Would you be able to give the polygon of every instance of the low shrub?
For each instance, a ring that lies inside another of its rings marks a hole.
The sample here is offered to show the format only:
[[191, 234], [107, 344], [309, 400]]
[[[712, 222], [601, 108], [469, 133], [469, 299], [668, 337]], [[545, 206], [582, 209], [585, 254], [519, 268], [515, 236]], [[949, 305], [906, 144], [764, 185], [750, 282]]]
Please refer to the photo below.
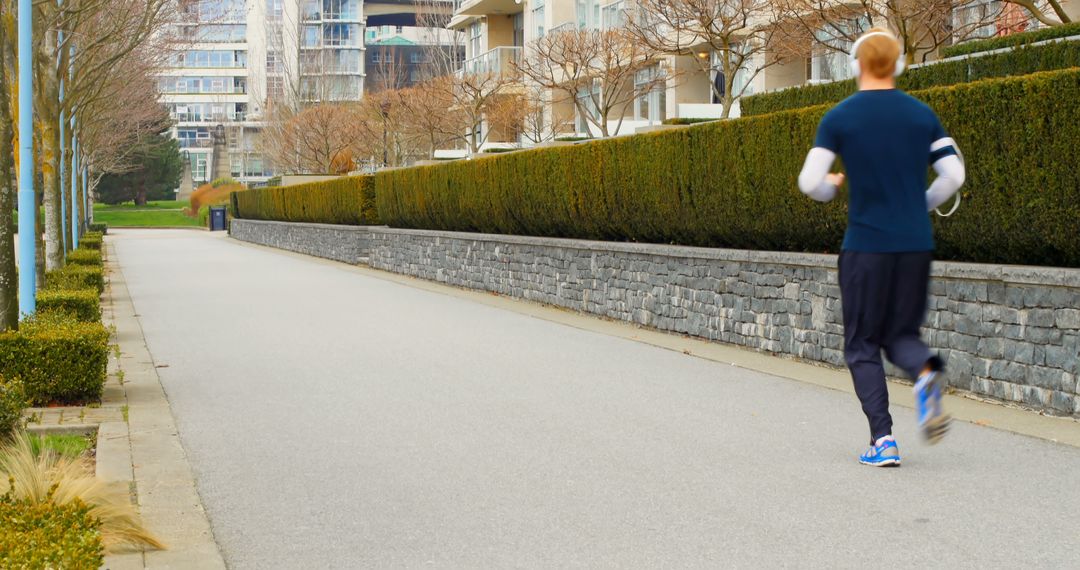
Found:
[[27, 407], [27, 402], [24, 389], [20, 381], [12, 379], [6, 379], [0, 376], [0, 442], [7, 441], [16, 430], [22, 427], [23, 421], [22, 415], [23, 409]]
[[941, 57], [952, 57], [974, 53], [1030, 44], [1037, 42], [1080, 35], [1080, 21], [1063, 25], [1039, 29], [1028, 32], [1018, 33], [986, 39], [970, 41], [941, 49]]
[[[822, 206], [797, 192], [797, 177], [825, 106], [634, 136], [613, 138], [580, 145], [538, 149], [454, 163], [376, 173], [378, 211], [383, 222], [396, 227], [646, 242], [768, 250], [836, 252], [847, 224], [845, 199]], [[968, 170], [963, 207], [951, 218], [933, 218], [940, 259], [1080, 267], [1080, 144], [1080, 69], [968, 83], [914, 93], [937, 111], [944, 125], [965, 152]]]
[[228, 179], [220, 179], [218, 185], [210, 184], [205, 184], [196, 189], [192, 194], [190, 198], [190, 206], [186, 213], [191, 217], [198, 217], [201, 210], [206, 207], [214, 205], [223, 205], [229, 203], [230, 199], [230, 194], [238, 192], [243, 192], [247, 190], [243, 184], [228, 181]]
[[96, 322], [101, 320], [100, 295], [97, 290], [92, 288], [74, 289], [43, 289], [38, 291], [36, 299], [37, 310], [43, 312], [60, 312], [70, 315], [83, 322]]
[[98, 232], [102, 234], [102, 235], [106, 235], [108, 230], [108, 225], [105, 223], [94, 222], [94, 223], [89, 224], [89, 230], [93, 232]]
[[376, 225], [380, 223], [375, 206], [375, 180], [373, 176], [355, 176], [285, 187], [254, 189], [235, 195], [235, 206], [238, 218], [300, 222], [314, 222], [349, 225]]
[[518, 148], [504, 148], [495, 147], [489, 148], [484, 150], [483, 153], [490, 154], [496, 154], [512, 152], [517, 151], [522, 149]]
[[9, 499], [29, 505], [41, 505], [85, 507], [87, 513], [94, 520], [96, 529], [100, 534], [99, 551], [102, 544], [108, 552], [146, 547], [159, 548], [165, 547], [145, 526], [131, 501], [126, 486], [119, 487], [97, 478], [81, 457], [65, 457], [50, 449], [35, 450], [33, 442], [24, 434], [17, 434], [12, 442], [0, 447], [0, 473], [4, 480], [11, 481]]
[[45, 278], [45, 289], [49, 290], [62, 289], [76, 289], [93, 288], [100, 296], [104, 291], [105, 286], [104, 269], [99, 265], [83, 265], [69, 264], [61, 269], [48, 272]]
[[[1080, 42], [1061, 42], [1042, 46], [1020, 47], [1010, 52], [946, 62], [936, 63], [908, 70], [896, 80], [898, 87], [910, 91], [958, 84], [988, 78], [1022, 75], [1040, 71], [1063, 69], [1080, 66]], [[830, 103], [837, 103], [857, 91], [854, 79], [817, 85], [806, 85], [773, 92], [743, 97], [740, 104], [742, 116], [751, 116]]]
[[102, 538], [98, 530], [98, 520], [90, 514], [90, 508], [77, 500], [62, 505], [49, 501], [38, 502], [15, 498], [11, 490], [0, 496], [0, 567], [15, 569], [59, 568], [66, 569], [97, 569], [104, 563]]
[[67, 257], [67, 263], [75, 265], [103, 266], [102, 254], [100, 250], [88, 249], [79, 248], [71, 251]]
[[79, 404], [99, 400], [105, 383], [109, 343], [109, 333], [101, 322], [82, 322], [67, 314], [43, 312], [22, 322], [18, 330], [0, 332], [0, 367], [6, 378], [20, 380], [30, 405], [67, 404]]
[[556, 137], [553, 141], [560, 142], [576, 142], [592, 140], [594, 137], [582, 136], [564, 136], [560, 137]]
[[80, 249], [87, 249], [98, 250], [102, 249], [103, 237], [101, 233], [93, 232], [89, 232], [79, 237], [78, 245]]

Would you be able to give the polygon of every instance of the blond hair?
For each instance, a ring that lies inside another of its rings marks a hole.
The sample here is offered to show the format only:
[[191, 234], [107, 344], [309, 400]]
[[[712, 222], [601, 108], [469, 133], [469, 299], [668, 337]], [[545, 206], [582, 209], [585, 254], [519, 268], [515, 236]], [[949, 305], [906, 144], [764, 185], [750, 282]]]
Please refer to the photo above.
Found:
[[896, 69], [896, 63], [901, 54], [900, 45], [891, 32], [884, 28], [876, 27], [868, 30], [866, 34], [876, 34], [867, 38], [860, 43], [856, 55], [862, 72], [880, 79], [891, 77]]

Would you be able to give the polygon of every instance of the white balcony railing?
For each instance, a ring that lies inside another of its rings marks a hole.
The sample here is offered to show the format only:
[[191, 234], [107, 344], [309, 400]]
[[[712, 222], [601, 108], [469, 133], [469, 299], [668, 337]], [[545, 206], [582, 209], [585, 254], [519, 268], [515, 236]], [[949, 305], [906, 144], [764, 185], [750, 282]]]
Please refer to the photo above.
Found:
[[463, 63], [461, 73], [470, 74], [487, 74], [502, 75], [515, 73], [522, 56], [522, 48], [517, 46], [501, 46], [467, 60]]

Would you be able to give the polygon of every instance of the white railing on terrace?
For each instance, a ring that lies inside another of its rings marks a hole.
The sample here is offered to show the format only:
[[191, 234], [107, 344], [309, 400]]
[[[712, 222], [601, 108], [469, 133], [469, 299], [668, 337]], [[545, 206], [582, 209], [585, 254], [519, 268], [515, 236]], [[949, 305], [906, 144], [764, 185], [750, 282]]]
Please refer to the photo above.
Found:
[[565, 32], [570, 32], [577, 31], [579, 28], [577, 22], [565, 22], [554, 27], [548, 30], [548, 34], [553, 34]]
[[499, 75], [515, 73], [517, 64], [521, 62], [522, 48], [515, 46], [500, 46], [482, 54], [464, 61], [460, 73], [469, 74], [490, 74]]

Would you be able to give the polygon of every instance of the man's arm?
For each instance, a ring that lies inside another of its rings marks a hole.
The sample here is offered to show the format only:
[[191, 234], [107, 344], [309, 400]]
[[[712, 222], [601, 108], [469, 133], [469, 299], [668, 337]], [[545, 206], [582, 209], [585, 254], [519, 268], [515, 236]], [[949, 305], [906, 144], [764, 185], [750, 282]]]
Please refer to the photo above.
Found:
[[835, 197], [838, 186], [843, 183], [845, 177], [841, 174], [829, 174], [836, 157], [835, 152], [817, 146], [809, 151], [798, 179], [799, 188], [805, 194], [816, 201], [825, 202], [831, 201]]
[[938, 175], [926, 192], [926, 199], [928, 212], [934, 210], [953, 196], [964, 183], [966, 176], [966, 171], [958, 148], [954, 140], [948, 137], [943, 137], [931, 144], [931, 160], [933, 168]]

